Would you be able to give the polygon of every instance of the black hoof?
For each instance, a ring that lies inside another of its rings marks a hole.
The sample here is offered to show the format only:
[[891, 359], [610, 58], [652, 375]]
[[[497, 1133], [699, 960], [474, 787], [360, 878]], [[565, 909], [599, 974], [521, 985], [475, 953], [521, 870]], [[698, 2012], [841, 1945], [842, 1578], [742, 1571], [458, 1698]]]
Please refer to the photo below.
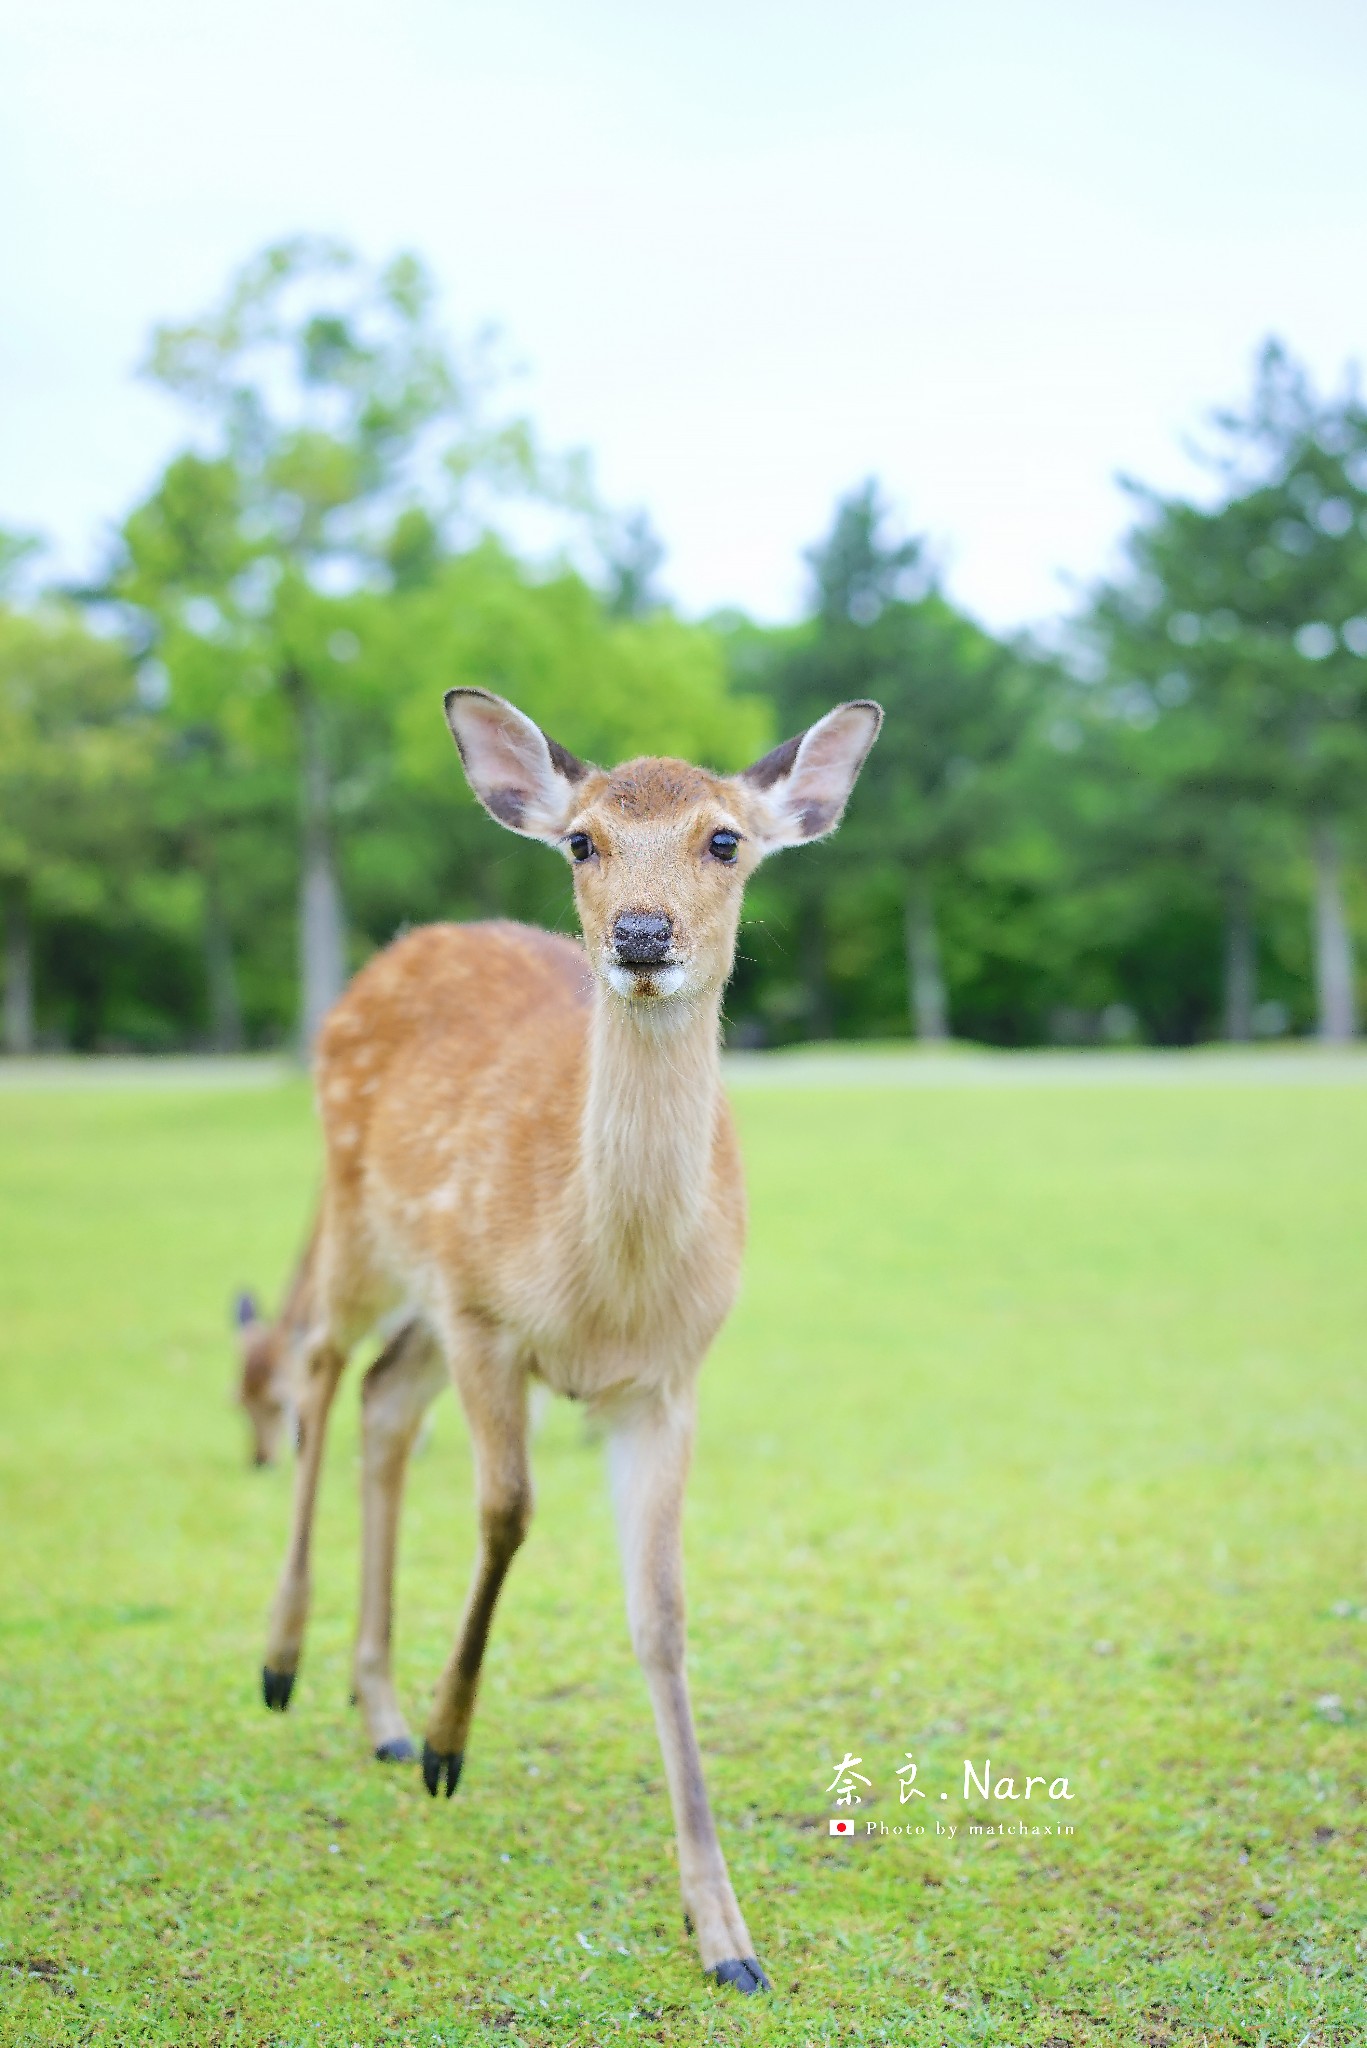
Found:
[[761, 1965], [753, 1958], [724, 1960], [713, 1966], [710, 1974], [721, 1984], [731, 1985], [743, 1994], [749, 1995], [772, 1990], [772, 1986]]
[[374, 1751], [375, 1759], [384, 1762], [407, 1762], [415, 1760], [417, 1753], [411, 1740], [405, 1736], [388, 1741], [377, 1746]]
[[444, 1782], [446, 1798], [452, 1797], [459, 1781], [463, 1764], [463, 1752], [439, 1752], [424, 1741], [422, 1764], [424, 1781], [428, 1793], [437, 1798]]
[[268, 1667], [262, 1667], [262, 1687], [264, 1702], [268, 1709], [284, 1712], [289, 1705], [296, 1673], [275, 1671]]

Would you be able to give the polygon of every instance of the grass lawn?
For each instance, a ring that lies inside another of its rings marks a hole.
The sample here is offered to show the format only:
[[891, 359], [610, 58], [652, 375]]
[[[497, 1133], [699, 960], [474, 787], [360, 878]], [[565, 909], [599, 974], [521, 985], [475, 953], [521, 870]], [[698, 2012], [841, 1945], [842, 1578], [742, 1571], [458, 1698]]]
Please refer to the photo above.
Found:
[[[688, 1527], [693, 1688], [725, 1850], [776, 1997], [744, 2003], [704, 1981], [682, 1931], [659, 1754], [625, 1628], [600, 1460], [573, 1410], [556, 1407], [537, 1441], [538, 1515], [501, 1606], [464, 1778], [452, 1803], [428, 1801], [415, 1769], [373, 1764], [347, 1697], [356, 1540], [354, 1383], [342, 1394], [321, 1510], [315, 1618], [290, 1714], [268, 1716], [257, 1693], [263, 1622], [285, 1529], [288, 1473], [251, 1471], [229, 1393], [226, 1299], [243, 1280], [278, 1289], [305, 1220], [317, 1162], [304, 1086], [16, 1089], [0, 1094], [0, 1698], [0, 2039], [5, 2042], [1012, 2043], [1359, 2043], [1367, 2038], [1367, 1086], [1264, 1086], [1249, 1080], [925, 1087], [740, 1085], [754, 1224], [743, 1300], [708, 1367]], [[398, 1673], [417, 1724], [454, 1626], [474, 1548], [468, 1451], [449, 1395], [412, 1473], [400, 1587]], [[928, 1831], [831, 1840], [827, 1788], [847, 1752], [870, 1782], [855, 1820]], [[964, 1763], [987, 1760], [1031, 1800], [964, 1796]], [[896, 1770], [911, 1751], [927, 1798], [899, 1803]]]

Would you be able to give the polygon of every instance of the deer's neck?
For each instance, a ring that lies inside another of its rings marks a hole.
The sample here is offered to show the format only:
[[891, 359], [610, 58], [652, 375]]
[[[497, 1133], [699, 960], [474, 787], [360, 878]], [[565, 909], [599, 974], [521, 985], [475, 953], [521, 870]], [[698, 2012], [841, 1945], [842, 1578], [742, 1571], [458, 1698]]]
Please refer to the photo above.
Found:
[[600, 989], [596, 994], [589, 1038], [589, 1065], [582, 1126], [583, 1195], [595, 1266], [604, 1282], [635, 1292], [627, 1282], [660, 1283], [663, 1265], [685, 1253], [702, 1220], [710, 1181], [721, 1087], [719, 995], [671, 1015], [632, 1009]]

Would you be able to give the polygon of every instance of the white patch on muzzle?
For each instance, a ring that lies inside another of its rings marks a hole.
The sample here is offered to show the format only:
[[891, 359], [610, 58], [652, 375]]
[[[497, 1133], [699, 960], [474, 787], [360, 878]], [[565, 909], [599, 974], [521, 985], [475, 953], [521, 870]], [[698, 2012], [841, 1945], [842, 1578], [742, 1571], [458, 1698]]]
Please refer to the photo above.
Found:
[[605, 976], [610, 987], [621, 996], [634, 1002], [648, 1002], [673, 996], [683, 988], [687, 977], [685, 968], [677, 964], [668, 964], [646, 969], [633, 969], [613, 962], [606, 966]]

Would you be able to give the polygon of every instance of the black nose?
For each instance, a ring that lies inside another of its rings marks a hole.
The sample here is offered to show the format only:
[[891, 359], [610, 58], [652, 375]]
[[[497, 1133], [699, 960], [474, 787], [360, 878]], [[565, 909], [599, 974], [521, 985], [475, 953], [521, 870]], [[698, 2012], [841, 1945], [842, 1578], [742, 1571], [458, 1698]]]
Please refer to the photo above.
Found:
[[630, 966], [656, 965], [663, 960], [668, 952], [671, 938], [671, 924], [669, 918], [656, 913], [624, 912], [617, 917], [613, 929], [613, 941], [617, 962]]

